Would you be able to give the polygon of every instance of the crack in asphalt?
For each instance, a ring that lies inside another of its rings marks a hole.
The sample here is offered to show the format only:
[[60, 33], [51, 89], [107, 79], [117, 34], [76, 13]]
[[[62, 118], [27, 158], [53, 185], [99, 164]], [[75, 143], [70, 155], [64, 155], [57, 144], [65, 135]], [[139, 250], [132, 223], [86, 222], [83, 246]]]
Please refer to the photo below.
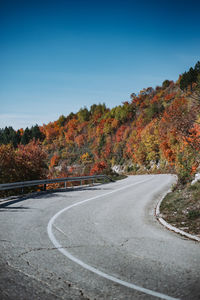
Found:
[[71, 245], [73, 246], [69, 246], [55, 247], [41, 247], [30, 249], [18, 255], [18, 257], [21, 257], [29, 253], [39, 251], [45, 250], [49, 251], [53, 250], [64, 249], [79, 248], [86, 247], [86, 245]]
[[123, 241], [120, 245], [122, 248], [124, 245], [125, 244], [131, 239], [127, 239]]
[[22, 270], [18, 268], [13, 265], [8, 261], [6, 261], [6, 264], [10, 267], [18, 272], [22, 273], [25, 276], [32, 279], [36, 280], [38, 282], [43, 284], [47, 286], [53, 296], [58, 297], [56, 298], [64, 299], [63, 297], [59, 297], [51, 290], [51, 286], [46, 282], [40, 279], [33, 275], [29, 274]]
[[11, 241], [2, 239], [1, 241], [0, 239], [0, 242], [4, 242], [11, 243]]
[[[12, 264], [8, 261], [6, 261], [5, 264], [9, 266], [11, 268], [29, 278], [33, 279], [42, 284], [49, 290], [51, 295], [56, 297], [58, 299], [66, 300], [66, 299], [65, 295], [61, 296], [54, 292], [51, 288], [51, 284], [50, 284], [46, 281], [43, 280], [20, 269]], [[59, 276], [58, 278], [54, 273], [49, 273], [48, 271], [49, 275], [47, 276], [51, 276], [53, 279], [53, 276], [57, 278], [55, 279], [60, 281], [60, 280], [67, 285], [69, 289], [71, 289], [72, 296], [74, 296], [77, 300], [77, 292], [81, 297], [81, 299], [90, 300], [90, 298], [85, 295], [83, 290], [77, 287], [71, 282], [66, 280]], [[64, 286], [60, 289], [64, 290]], [[40, 271], [41, 273], [41, 270]], [[46, 272], [47, 274], [47, 271]]]

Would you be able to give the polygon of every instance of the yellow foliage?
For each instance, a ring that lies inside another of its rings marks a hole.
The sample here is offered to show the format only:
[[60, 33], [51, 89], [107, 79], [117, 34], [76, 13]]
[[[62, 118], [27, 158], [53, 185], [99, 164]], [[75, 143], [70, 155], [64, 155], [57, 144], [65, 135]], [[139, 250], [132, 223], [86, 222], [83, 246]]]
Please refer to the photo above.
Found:
[[142, 130], [141, 135], [141, 141], [145, 148], [146, 156], [147, 154], [146, 159], [149, 161], [155, 161], [159, 159], [159, 137], [158, 124], [157, 120], [154, 120], [151, 122]]
[[82, 164], [83, 162], [84, 164], [87, 163], [91, 163], [92, 161], [90, 156], [88, 152], [84, 153], [81, 157]]

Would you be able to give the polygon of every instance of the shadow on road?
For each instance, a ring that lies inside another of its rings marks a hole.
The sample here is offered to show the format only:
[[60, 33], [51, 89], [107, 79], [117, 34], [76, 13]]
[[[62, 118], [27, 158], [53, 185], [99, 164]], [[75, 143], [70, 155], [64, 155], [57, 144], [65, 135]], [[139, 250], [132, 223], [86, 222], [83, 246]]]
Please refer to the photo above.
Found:
[[0, 201], [0, 212], [5, 211], [5, 209], [15, 210], [30, 209], [27, 207], [19, 207], [21, 206], [13, 207], [8, 207], [11, 205], [27, 200], [31, 198], [34, 199], [34, 198], [41, 199], [45, 198], [45, 199], [49, 198], [58, 197], [60, 198], [62, 193], [77, 191], [88, 191], [103, 190], [101, 191], [107, 190], [111, 190], [110, 188], [102, 187], [106, 185], [106, 183], [102, 184], [101, 183], [97, 185], [99, 186], [89, 186], [73, 187], [61, 188], [44, 191], [35, 192], [30, 194], [17, 196], [15, 197], [11, 197], [6, 199], [2, 199], [2, 204]]
[[14, 206], [15, 207], [4, 206], [2, 207], [1, 205], [0, 209], [0, 213], [3, 212], [10, 210], [8, 211], [11, 212], [9, 211], [14, 212], [15, 212], [23, 210], [27, 210], [31, 209], [28, 207]]

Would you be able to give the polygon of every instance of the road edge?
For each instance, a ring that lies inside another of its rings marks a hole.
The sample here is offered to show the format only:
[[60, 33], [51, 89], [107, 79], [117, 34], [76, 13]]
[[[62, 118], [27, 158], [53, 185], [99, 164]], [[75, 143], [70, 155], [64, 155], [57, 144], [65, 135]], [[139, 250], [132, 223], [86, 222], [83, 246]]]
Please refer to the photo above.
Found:
[[200, 238], [199, 237], [188, 233], [174, 226], [173, 226], [165, 221], [160, 215], [161, 215], [160, 210], [160, 206], [162, 202], [166, 195], [172, 191], [170, 187], [164, 194], [159, 201], [156, 206], [155, 211], [155, 216], [156, 218], [159, 222], [161, 224], [166, 228], [169, 230], [181, 235], [195, 241], [200, 242]]

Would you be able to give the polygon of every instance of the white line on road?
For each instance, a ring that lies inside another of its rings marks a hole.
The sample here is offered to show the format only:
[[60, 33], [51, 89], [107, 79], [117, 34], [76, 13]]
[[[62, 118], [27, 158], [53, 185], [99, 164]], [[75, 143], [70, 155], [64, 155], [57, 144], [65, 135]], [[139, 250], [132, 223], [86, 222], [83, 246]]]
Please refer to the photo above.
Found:
[[[87, 202], [101, 198], [117, 192], [128, 188], [135, 185], [146, 182], [152, 179], [152, 178], [145, 180], [134, 183], [126, 186], [107, 193], [90, 198], [76, 203], [66, 207], [55, 214], [50, 220], [47, 227], [48, 236], [53, 244], [57, 249], [59, 251], [68, 258], [72, 261], [78, 264], [84, 268], [102, 277], [119, 284], [146, 294], [157, 297], [161, 299], [170, 300], [177, 300], [177, 298], [174, 298], [164, 294], [150, 290], [122, 280], [115, 277], [111, 275], [105, 273], [85, 263], [79, 259], [74, 256], [63, 247], [56, 239], [52, 231], [52, 228], [55, 221], [62, 213], [72, 208], [83, 204]], [[59, 231], [61, 231], [60, 228]]]

